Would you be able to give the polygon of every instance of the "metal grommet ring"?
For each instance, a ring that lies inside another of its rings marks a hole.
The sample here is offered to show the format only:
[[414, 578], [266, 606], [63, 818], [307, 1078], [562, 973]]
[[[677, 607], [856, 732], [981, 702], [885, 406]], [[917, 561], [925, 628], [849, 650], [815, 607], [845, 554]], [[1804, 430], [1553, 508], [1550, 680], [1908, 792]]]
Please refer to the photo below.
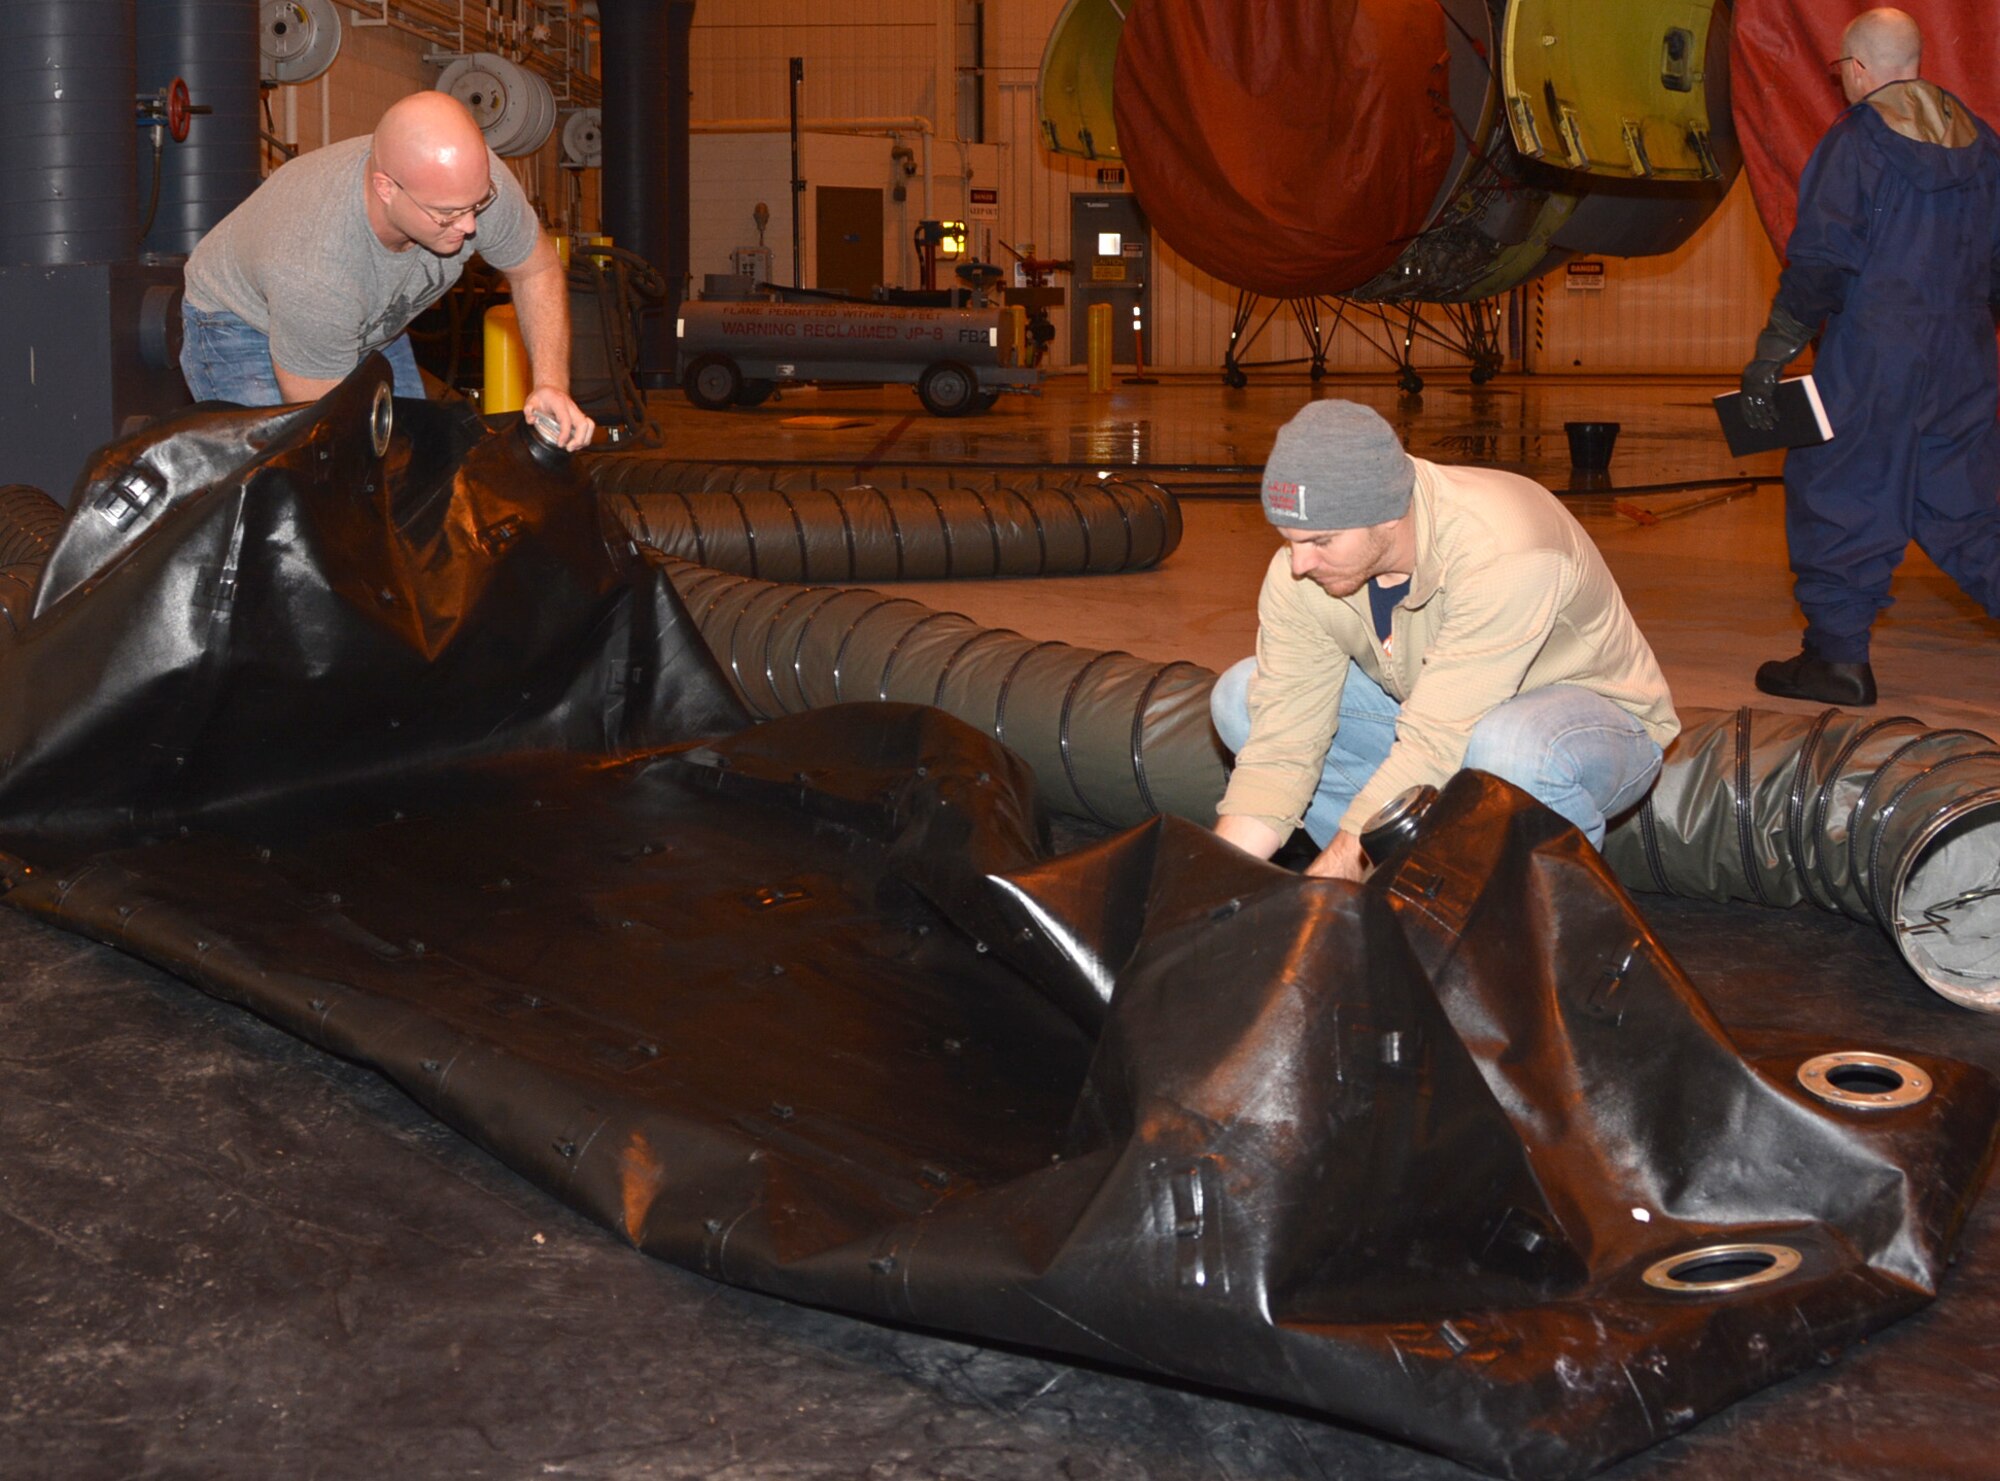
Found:
[[1796, 1074], [1800, 1086], [1821, 1100], [1844, 1109], [1870, 1111], [1898, 1109], [1916, 1105], [1929, 1097], [1934, 1087], [1930, 1074], [1904, 1059], [1869, 1051], [1844, 1051], [1820, 1055], [1803, 1063]]
[[390, 445], [394, 414], [392, 389], [387, 382], [378, 384], [369, 415], [369, 427], [372, 448], [376, 457], [386, 456]]
[[1791, 1246], [1765, 1243], [1724, 1243], [1695, 1249], [1661, 1259], [1644, 1270], [1643, 1279], [1648, 1286], [1673, 1293], [1715, 1295], [1732, 1292], [1782, 1279], [1799, 1269], [1803, 1256]]

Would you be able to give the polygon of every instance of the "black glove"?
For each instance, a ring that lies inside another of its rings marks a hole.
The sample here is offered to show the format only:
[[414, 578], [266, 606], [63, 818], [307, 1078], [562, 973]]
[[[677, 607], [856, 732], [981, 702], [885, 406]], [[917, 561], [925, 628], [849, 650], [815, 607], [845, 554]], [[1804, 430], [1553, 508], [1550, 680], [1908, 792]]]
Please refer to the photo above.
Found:
[[1742, 373], [1740, 385], [1743, 396], [1742, 409], [1745, 421], [1754, 428], [1770, 430], [1776, 427], [1778, 420], [1775, 404], [1776, 387], [1784, 366], [1801, 352], [1812, 337], [1812, 331], [1774, 303], [1766, 325], [1757, 339], [1753, 357]]
[[1765, 431], [1776, 429], [1778, 418], [1775, 403], [1776, 389], [1784, 362], [1768, 359], [1751, 360], [1742, 373], [1740, 383], [1742, 395], [1741, 408], [1745, 422], [1751, 427]]

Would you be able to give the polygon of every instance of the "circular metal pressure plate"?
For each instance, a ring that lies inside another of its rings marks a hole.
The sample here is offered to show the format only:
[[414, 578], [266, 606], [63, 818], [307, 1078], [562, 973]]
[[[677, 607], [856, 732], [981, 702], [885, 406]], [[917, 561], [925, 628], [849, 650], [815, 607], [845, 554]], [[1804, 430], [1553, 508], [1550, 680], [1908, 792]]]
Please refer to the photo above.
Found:
[[1723, 1294], [1779, 1280], [1797, 1270], [1803, 1261], [1800, 1252], [1787, 1245], [1743, 1242], [1704, 1246], [1658, 1260], [1642, 1273], [1646, 1284], [1660, 1290], [1686, 1294]]
[[377, 458], [386, 456], [390, 445], [394, 417], [392, 388], [388, 382], [379, 383], [371, 405], [369, 419], [369, 429], [372, 449]]
[[1871, 1051], [1844, 1051], [1820, 1055], [1803, 1063], [1797, 1073], [1798, 1084], [1824, 1102], [1847, 1109], [1867, 1111], [1893, 1110], [1916, 1105], [1929, 1097], [1934, 1083], [1926, 1072], [1904, 1059]]

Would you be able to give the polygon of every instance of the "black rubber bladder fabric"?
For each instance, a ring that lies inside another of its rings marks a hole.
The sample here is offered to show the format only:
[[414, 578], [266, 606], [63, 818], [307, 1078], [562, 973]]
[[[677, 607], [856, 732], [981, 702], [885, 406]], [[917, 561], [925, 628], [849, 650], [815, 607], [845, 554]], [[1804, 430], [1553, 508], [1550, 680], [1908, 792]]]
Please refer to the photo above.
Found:
[[559, 455], [437, 409], [390, 401], [378, 359], [314, 407], [271, 413], [200, 411], [100, 455], [41, 571], [31, 617], [0, 659], [0, 867], [6, 903], [131, 952], [383, 1074], [450, 1125], [638, 1248], [717, 1279], [868, 1317], [1050, 1351], [1301, 1405], [1506, 1476], [1581, 1477], [1825, 1357], [1930, 1300], [1993, 1154], [2000, 1090], [1981, 1070], [1887, 1046], [1726, 1033], [1580, 835], [1521, 793], [1472, 772], [1449, 784], [1398, 855], [1361, 886], [1310, 879], [1250, 859], [1189, 821], [1165, 814], [1058, 852], [1028, 763], [932, 705], [859, 701], [751, 724], [661, 565], [642, 556]]

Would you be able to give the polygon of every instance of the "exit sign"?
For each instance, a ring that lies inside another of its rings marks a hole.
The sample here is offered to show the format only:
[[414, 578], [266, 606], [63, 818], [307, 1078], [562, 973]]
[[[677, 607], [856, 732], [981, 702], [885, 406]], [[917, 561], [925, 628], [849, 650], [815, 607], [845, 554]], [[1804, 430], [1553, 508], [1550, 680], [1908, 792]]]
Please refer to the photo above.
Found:
[[1097, 183], [1100, 187], [1121, 186], [1125, 184], [1125, 170], [1121, 167], [1099, 167], [1096, 172]]

